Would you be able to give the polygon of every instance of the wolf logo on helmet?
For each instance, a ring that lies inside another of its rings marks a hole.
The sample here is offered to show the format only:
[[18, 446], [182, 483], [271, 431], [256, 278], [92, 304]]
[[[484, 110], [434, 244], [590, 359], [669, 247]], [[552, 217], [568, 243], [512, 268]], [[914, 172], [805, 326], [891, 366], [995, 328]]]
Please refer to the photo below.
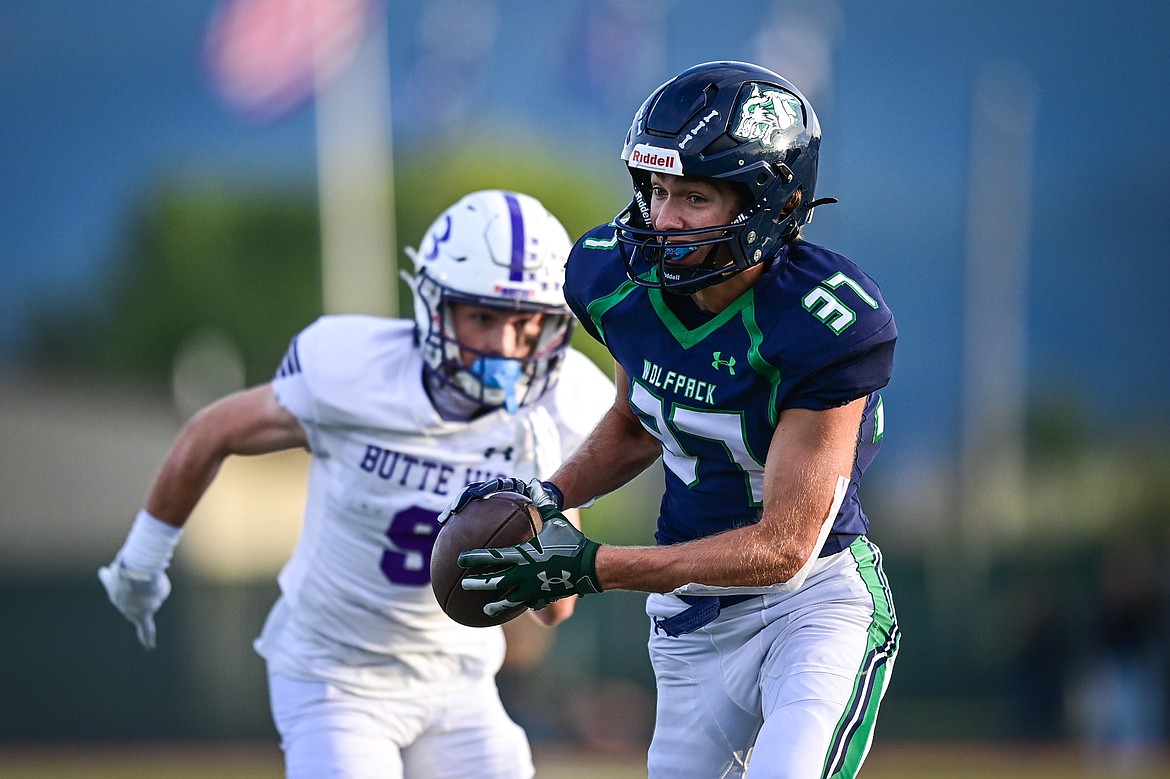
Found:
[[752, 84], [752, 94], [742, 103], [739, 111], [740, 123], [732, 132], [732, 136], [743, 141], [758, 140], [766, 147], [775, 147], [780, 141], [780, 136], [799, 121], [801, 105], [797, 98], [775, 89], [761, 89], [761, 84]]
[[[405, 249], [414, 264], [415, 275], [403, 274], [413, 293], [416, 336], [423, 352], [427, 373], [442, 386], [487, 407], [504, 407], [514, 413], [521, 405], [530, 405], [555, 383], [575, 322], [563, 296], [564, 262], [572, 245], [564, 228], [534, 197], [495, 189], [468, 194], [435, 220], [418, 249]], [[532, 354], [519, 360], [480, 352], [457, 339], [449, 305], [460, 302], [544, 315], [541, 332]], [[478, 356], [470, 367], [465, 367], [460, 354], [470, 352]]]

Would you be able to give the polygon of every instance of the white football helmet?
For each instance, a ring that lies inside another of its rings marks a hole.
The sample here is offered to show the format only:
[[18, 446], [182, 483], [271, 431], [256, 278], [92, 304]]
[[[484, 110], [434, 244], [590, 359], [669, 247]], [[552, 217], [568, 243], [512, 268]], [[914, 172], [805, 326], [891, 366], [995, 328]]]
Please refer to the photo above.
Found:
[[[563, 294], [564, 266], [572, 244], [565, 229], [535, 198], [510, 191], [486, 190], [469, 194], [441, 214], [427, 231], [418, 249], [405, 249], [414, 264], [415, 276], [404, 275], [413, 292], [416, 334], [428, 371], [444, 384], [484, 407], [505, 407], [513, 412], [522, 405], [533, 403], [554, 384], [575, 322]], [[473, 350], [458, 341], [450, 316], [450, 302], [473, 303], [507, 310], [544, 313], [542, 330], [532, 355], [518, 361]], [[463, 365], [460, 359], [461, 350], [479, 355], [470, 368]]]

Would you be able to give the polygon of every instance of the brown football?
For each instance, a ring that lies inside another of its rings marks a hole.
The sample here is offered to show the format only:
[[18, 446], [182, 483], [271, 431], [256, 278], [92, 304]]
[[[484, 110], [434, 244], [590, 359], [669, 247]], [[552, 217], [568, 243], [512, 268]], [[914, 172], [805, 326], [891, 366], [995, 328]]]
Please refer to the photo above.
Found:
[[[486, 627], [507, 622], [527, 609], [522, 605], [490, 617], [483, 612], [484, 605], [500, 598], [500, 593], [493, 591], [470, 591], [462, 589], [461, 578], [468, 571], [457, 564], [459, 553], [474, 549], [510, 546], [528, 541], [539, 532], [542, 524], [540, 514], [530, 499], [516, 492], [499, 492], [482, 499], [474, 499], [443, 524], [436, 538], [431, 557], [431, 584], [440, 606], [455, 621], [471, 627]], [[487, 573], [498, 569], [484, 568], [476, 570]]]

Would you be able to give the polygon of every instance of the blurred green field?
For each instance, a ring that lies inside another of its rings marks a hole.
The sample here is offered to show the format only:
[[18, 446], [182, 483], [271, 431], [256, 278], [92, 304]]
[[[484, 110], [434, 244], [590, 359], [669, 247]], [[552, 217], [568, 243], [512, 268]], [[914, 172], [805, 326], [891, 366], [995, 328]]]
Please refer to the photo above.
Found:
[[[0, 745], [0, 777], [6, 779], [282, 779], [281, 759], [276, 745], [212, 744]], [[1125, 765], [1103, 758], [1089, 759], [1078, 745], [1057, 745], [1027, 748], [1014, 745], [885, 744], [875, 748], [861, 776], [869, 779], [1170, 779], [1170, 757], [1164, 751], [1138, 765]], [[536, 751], [537, 779], [635, 779], [646, 776], [642, 754], [617, 755], [543, 748]]]

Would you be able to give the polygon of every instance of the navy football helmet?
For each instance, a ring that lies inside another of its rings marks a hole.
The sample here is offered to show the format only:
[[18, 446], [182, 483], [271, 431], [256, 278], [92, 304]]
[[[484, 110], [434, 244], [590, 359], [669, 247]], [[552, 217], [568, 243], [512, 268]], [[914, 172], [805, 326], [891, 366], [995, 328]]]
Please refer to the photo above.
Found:
[[[813, 207], [835, 199], [814, 200], [820, 141], [820, 126], [811, 105], [791, 83], [770, 70], [745, 62], [721, 61], [693, 66], [656, 89], [636, 113], [621, 155], [633, 180], [633, 200], [615, 221], [618, 240], [625, 245], [626, 271], [634, 283], [688, 295], [775, 257], [811, 218]], [[737, 184], [748, 205], [728, 224], [691, 230], [655, 231], [650, 218], [651, 172], [713, 179]], [[726, 245], [730, 252], [711, 251], [699, 266], [681, 266], [671, 261], [687, 250], [705, 245]], [[730, 253], [731, 263], [716, 267], [716, 256], [722, 254], [721, 264]], [[799, 192], [798, 204], [788, 211], [784, 207]]]

